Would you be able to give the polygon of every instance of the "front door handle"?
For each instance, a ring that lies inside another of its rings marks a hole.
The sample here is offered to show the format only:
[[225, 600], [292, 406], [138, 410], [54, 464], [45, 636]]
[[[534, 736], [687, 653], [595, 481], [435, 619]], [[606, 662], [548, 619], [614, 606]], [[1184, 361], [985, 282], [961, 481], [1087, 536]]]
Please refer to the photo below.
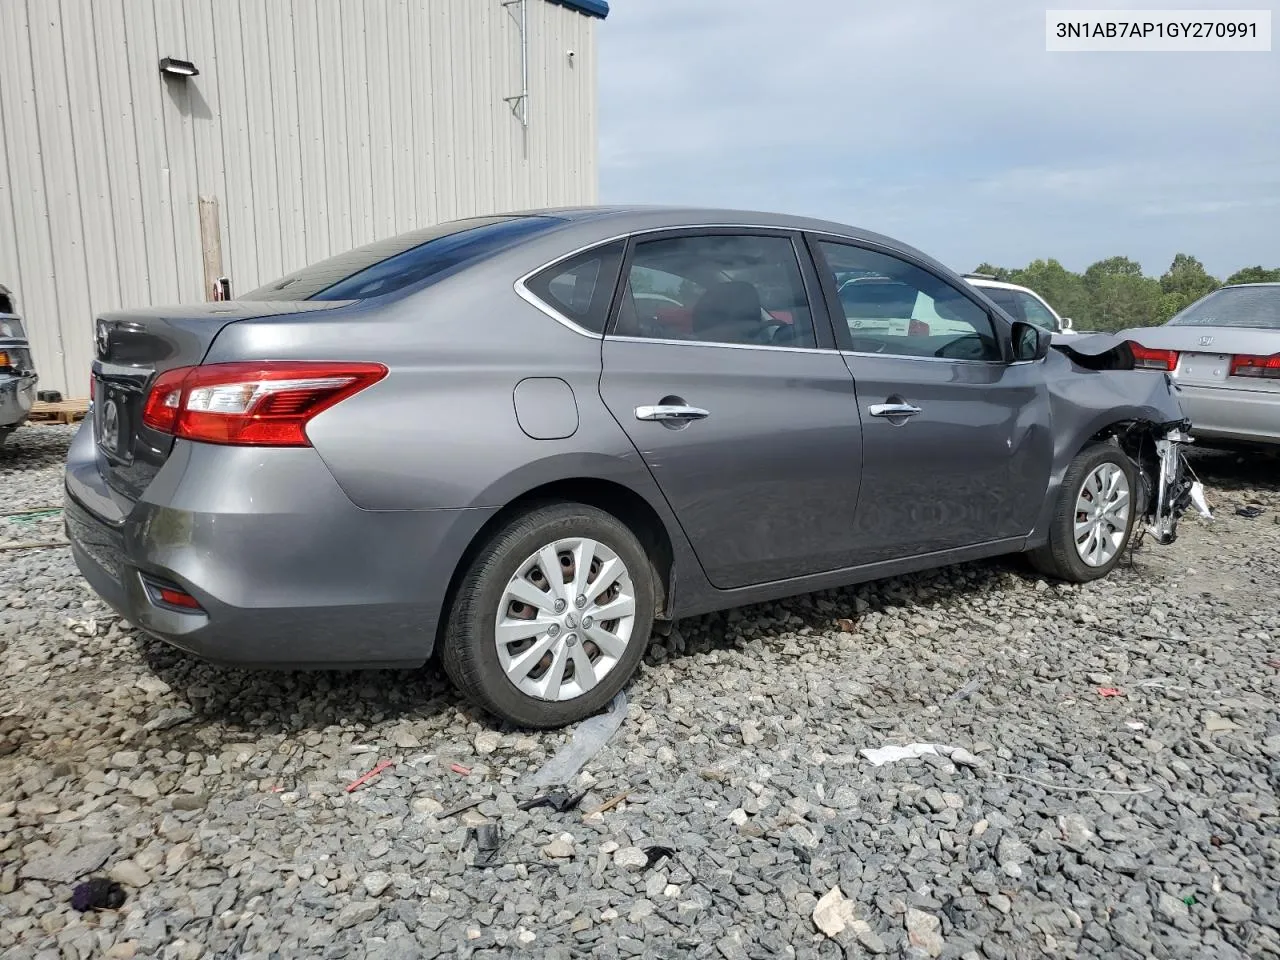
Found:
[[709, 411], [700, 408], [684, 405], [676, 405], [660, 404], [658, 405], [637, 406], [634, 411], [636, 419], [643, 421], [674, 422], [686, 422], [703, 419], [709, 417]]
[[914, 416], [922, 412], [921, 408], [907, 403], [899, 402], [895, 403], [872, 404], [869, 408], [870, 415], [874, 417], [889, 418], [904, 418]]

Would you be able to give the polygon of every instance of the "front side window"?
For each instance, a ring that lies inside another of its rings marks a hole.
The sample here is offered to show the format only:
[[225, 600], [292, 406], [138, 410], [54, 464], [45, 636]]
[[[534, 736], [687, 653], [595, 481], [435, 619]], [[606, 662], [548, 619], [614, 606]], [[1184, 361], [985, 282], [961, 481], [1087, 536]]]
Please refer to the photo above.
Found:
[[591, 249], [547, 268], [530, 278], [526, 285], [531, 292], [549, 307], [578, 326], [593, 333], [602, 334], [616, 283], [624, 246], [622, 240]]
[[704, 235], [647, 240], [636, 243], [627, 275], [615, 333], [626, 336], [760, 346], [814, 347], [816, 343], [812, 313], [792, 240], [787, 237], [735, 235]]
[[482, 259], [538, 233], [564, 223], [558, 218], [537, 216], [476, 218], [453, 221], [368, 244], [311, 265], [245, 294], [237, 299], [255, 301], [358, 300], [390, 293], [419, 282], [442, 276], [453, 268]]
[[834, 285], [848, 331], [848, 348], [855, 352], [963, 360], [998, 361], [1004, 356], [988, 313], [946, 281], [913, 264], [889, 255], [842, 243], [821, 240], [818, 245]]
[[1058, 331], [1059, 325], [1056, 318], [1043, 302], [1035, 296], [1023, 291], [1012, 291], [1013, 295], [1017, 298], [1022, 308], [1023, 315], [1028, 322], [1052, 332]]

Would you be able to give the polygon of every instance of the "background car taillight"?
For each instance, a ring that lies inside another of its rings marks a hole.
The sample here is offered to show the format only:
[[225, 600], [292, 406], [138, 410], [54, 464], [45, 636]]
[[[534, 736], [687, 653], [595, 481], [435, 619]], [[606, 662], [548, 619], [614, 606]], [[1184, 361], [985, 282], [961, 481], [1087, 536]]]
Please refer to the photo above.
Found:
[[1133, 341], [1127, 341], [1135, 361], [1135, 368], [1142, 369], [1152, 369], [1166, 371], [1172, 371], [1176, 368], [1179, 356], [1177, 351], [1147, 348]]
[[158, 377], [147, 396], [142, 423], [154, 430], [188, 440], [234, 445], [309, 446], [304, 427], [312, 417], [385, 377], [388, 371], [383, 364], [362, 362], [267, 361], [256, 363], [225, 363], [173, 369]]
[[1269, 380], [1280, 380], [1280, 353], [1274, 353], [1268, 357], [1260, 357], [1243, 354], [1231, 358], [1231, 377], [1263, 377]]

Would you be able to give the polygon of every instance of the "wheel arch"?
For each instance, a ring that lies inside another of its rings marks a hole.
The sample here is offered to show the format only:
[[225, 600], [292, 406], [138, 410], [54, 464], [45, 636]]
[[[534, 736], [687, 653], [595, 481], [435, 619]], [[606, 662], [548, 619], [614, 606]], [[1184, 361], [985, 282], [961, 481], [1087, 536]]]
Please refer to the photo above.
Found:
[[589, 505], [610, 514], [626, 525], [639, 540], [650, 562], [654, 574], [655, 596], [654, 622], [670, 620], [673, 608], [676, 549], [671, 532], [661, 513], [645, 496], [618, 480], [586, 476], [577, 476], [543, 482], [514, 496], [475, 533], [456, 563], [446, 591], [436, 632], [434, 648], [439, 650], [460, 581], [480, 550], [512, 517], [543, 504], [568, 502]]
[[1155, 456], [1154, 437], [1166, 421], [1153, 419], [1153, 415], [1160, 416], [1159, 412], [1152, 407], [1120, 407], [1100, 414], [1056, 446], [1053, 468], [1042, 509], [1034, 530], [1026, 542], [1027, 550], [1047, 542], [1049, 526], [1067, 469], [1078, 456], [1091, 446], [1102, 443], [1115, 443], [1133, 463], [1138, 476], [1139, 516], [1144, 515], [1149, 507], [1148, 472]]

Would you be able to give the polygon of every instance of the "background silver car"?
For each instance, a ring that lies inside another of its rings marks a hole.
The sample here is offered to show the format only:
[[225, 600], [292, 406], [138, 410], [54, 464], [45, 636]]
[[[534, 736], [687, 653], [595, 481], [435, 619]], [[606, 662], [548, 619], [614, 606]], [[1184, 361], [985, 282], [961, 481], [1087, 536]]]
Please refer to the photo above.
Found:
[[38, 377], [35, 371], [29, 344], [22, 320], [18, 315], [13, 295], [7, 287], [0, 285], [0, 446], [26, 420], [37, 398]]
[[[1164, 379], [1124, 367], [1124, 344], [1084, 337], [1075, 361], [1034, 326], [1012, 322], [957, 275], [917, 251], [879, 235], [824, 221], [726, 211], [590, 208], [457, 221], [382, 241], [307, 268], [230, 302], [106, 315], [97, 322], [92, 411], [68, 454], [65, 516], [76, 562], [91, 585], [133, 624], [186, 650], [223, 663], [294, 666], [379, 666], [423, 663], [437, 648], [455, 683], [484, 708], [521, 725], [558, 726], [600, 709], [637, 668], [654, 622], [975, 558], [1026, 550], [1051, 575], [1084, 582], [1111, 571], [1141, 517], [1154, 511], [1153, 476], [1177, 477], [1149, 459], [1182, 414]], [[853, 272], [887, 278], [902, 295], [837, 295], [836, 276]], [[946, 322], [942, 330], [895, 312], [897, 303]]]
[[1192, 424], [1196, 438], [1211, 441], [1237, 441], [1280, 445], [1280, 282], [1225, 286], [1194, 302], [1160, 327], [1127, 329], [1119, 334], [1141, 345], [1135, 352], [1140, 366], [1169, 372], [1180, 388], [1179, 399]]

